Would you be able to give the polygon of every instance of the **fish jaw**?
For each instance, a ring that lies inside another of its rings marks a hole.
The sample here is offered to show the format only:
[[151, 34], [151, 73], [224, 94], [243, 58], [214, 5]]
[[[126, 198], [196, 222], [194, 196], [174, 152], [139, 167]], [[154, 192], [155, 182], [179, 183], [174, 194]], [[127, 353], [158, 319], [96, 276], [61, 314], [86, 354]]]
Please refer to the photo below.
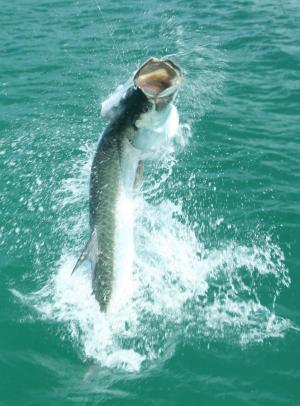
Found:
[[182, 73], [180, 67], [172, 61], [167, 59], [162, 59], [160, 60], [152, 57], [143, 64], [134, 75], [134, 83], [137, 88], [141, 89], [148, 99], [150, 101], [155, 105], [157, 110], [160, 110], [166, 107], [173, 99], [177, 93], [182, 81]]

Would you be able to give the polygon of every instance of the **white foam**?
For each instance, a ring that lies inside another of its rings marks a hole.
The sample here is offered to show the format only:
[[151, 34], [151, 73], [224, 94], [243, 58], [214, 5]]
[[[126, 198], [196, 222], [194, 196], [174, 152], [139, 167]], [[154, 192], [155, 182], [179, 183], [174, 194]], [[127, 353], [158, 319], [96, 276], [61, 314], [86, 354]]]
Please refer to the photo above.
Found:
[[102, 116], [110, 119], [114, 116], [114, 113], [121, 100], [125, 95], [127, 91], [132, 84], [132, 80], [128, 80], [125, 84], [119, 85], [113, 93], [106, 99], [102, 102], [101, 107], [101, 114]]
[[[166, 200], [157, 206], [147, 203], [141, 196], [135, 200], [135, 213], [137, 218], [135, 230], [135, 250], [132, 280], [124, 281], [123, 289], [131, 292], [121, 304], [116, 307], [112, 306], [107, 314], [101, 313], [97, 302], [92, 294], [90, 272], [88, 267], [79, 270], [71, 277], [71, 271], [77, 258], [69, 250], [63, 253], [55, 271], [45, 287], [39, 292], [22, 298], [33, 305], [45, 317], [53, 319], [66, 325], [75, 347], [79, 348], [84, 358], [92, 359], [107, 367], [138, 371], [144, 362], [171, 356], [176, 347], [175, 344], [180, 337], [187, 335], [189, 340], [223, 340], [240, 345], [247, 345], [273, 337], [282, 337], [286, 330], [292, 327], [291, 322], [276, 315], [273, 308], [263, 304], [258, 289], [266, 284], [273, 283], [273, 298], [277, 297], [281, 289], [289, 285], [289, 277], [281, 250], [267, 237], [262, 245], [243, 246], [231, 241], [219, 249], [207, 250], [202, 243], [198, 241], [191, 229], [177, 219], [178, 214], [182, 214], [181, 207]], [[134, 283], [135, 289], [131, 289], [130, 283]], [[255, 280], [256, 288], [250, 283]]]

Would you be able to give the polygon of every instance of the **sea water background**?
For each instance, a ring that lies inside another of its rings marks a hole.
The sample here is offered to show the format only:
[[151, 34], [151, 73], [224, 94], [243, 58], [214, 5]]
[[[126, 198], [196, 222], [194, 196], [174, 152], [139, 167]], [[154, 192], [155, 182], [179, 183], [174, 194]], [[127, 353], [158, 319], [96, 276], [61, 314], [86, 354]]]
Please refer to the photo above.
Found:
[[[299, 1], [167, 1], [43, 1], [28, 0], [20, 2], [1, 2], [0, 27], [0, 131], [0, 405], [7, 405], [120, 405], [298, 405], [300, 401], [300, 273], [300, 137], [299, 133], [300, 5]], [[169, 55], [183, 67], [185, 80], [177, 101], [182, 123], [192, 130], [186, 146], [178, 145], [176, 154], [166, 157], [161, 164], [147, 163], [143, 195], [136, 200], [135, 263], [131, 297], [120, 310], [107, 317], [100, 314], [90, 291], [88, 270], [82, 270], [71, 278], [70, 271], [88, 235], [88, 180], [91, 161], [98, 138], [106, 124], [99, 116], [99, 105], [117, 85], [127, 80], [140, 63], [148, 57]]]

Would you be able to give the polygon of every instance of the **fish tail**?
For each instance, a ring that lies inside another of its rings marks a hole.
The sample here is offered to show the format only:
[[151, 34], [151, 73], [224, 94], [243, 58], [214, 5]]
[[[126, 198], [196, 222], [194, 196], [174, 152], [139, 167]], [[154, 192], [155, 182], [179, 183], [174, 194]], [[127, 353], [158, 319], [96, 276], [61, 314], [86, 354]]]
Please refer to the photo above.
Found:
[[112, 282], [111, 277], [112, 273], [108, 269], [109, 264], [105, 264], [103, 257], [99, 256], [95, 265], [93, 275], [93, 279], [92, 283], [93, 293], [100, 306], [100, 310], [106, 312], [112, 293]]

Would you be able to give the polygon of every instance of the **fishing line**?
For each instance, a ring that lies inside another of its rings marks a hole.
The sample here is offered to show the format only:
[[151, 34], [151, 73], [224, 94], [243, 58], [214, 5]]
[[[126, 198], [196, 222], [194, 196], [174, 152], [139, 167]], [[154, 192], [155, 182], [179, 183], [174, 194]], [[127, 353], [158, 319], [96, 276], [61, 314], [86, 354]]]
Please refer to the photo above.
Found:
[[120, 62], [122, 61], [122, 57], [121, 52], [117, 44], [114, 39], [113, 32], [114, 30], [112, 26], [107, 22], [105, 18], [101, 7], [98, 0], [95, 0], [96, 6], [99, 11], [101, 17], [110, 37], [112, 41], [112, 47], [116, 54], [117, 58]]

